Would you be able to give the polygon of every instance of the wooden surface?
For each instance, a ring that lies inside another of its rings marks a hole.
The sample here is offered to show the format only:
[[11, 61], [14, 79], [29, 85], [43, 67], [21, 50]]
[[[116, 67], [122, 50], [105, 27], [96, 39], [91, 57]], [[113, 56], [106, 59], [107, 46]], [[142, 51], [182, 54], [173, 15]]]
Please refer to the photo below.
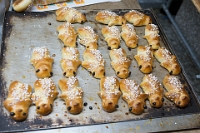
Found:
[[197, 9], [200, 14], [200, 0], [192, 0], [193, 3]]
[[92, 5], [90, 5], [82, 7], [78, 7], [77, 9], [88, 9], [86, 10], [93, 9], [141, 9], [141, 8], [137, 0], [122, 0], [119, 2], [112, 2], [100, 3]]

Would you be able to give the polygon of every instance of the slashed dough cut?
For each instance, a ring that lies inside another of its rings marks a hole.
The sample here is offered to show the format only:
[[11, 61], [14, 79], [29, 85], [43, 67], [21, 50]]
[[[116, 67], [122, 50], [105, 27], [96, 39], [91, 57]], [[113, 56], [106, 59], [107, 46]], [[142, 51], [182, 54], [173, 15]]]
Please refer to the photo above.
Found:
[[62, 93], [60, 96], [60, 98], [61, 98], [65, 101], [66, 107], [69, 112], [69, 113], [74, 114], [78, 114], [82, 112], [83, 106], [83, 90], [79, 87], [79, 83], [77, 78], [72, 76], [67, 79], [60, 79], [58, 83], [59, 88], [61, 89]]
[[32, 94], [32, 98], [31, 98], [36, 107], [36, 110], [37, 114], [43, 115], [43, 116], [47, 115], [51, 113], [53, 109], [53, 103], [59, 93], [58, 93], [56, 89], [56, 85], [54, 83], [52, 79], [48, 78], [43, 78], [45, 79], [40, 79], [36, 80], [34, 84], [34, 88], [35, 92]]
[[66, 47], [62, 48], [62, 58], [60, 62], [63, 72], [64, 70], [63, 75], [66, 77], [75, 76], [77, 74], [77, 70], [78, 68], [81, 64], [81, 62], [79, 58], [79, 52], [77, 48], [69, 47]]
[[78, 28], [77, 33], [78, 31], [78, 37], [80, 38], [79, 42], [87, 48], [85, 49], [98, 49], [98, 43], [97, 45], [98, 41], [98, 36], [94, 31], [92, 27], [88, 26], [83, 26], [85, 27]]
[[121, 36], [120, 38], [120, 33], [119, 29], [115, 26], [110, 26], [112, 27], [106, 26], [104, 27], [103, 27], [101, 31], [103, 36], [104, 36], [104, 40], [107, 42], [108, 46], [108, 50], [115, 49], [119, 48], [120, 46]]
[[72, 23], [84, 23], [86, 20], [86, 16], [82, 13], [76, 9], [74, 8], [67, 7], [63, 7], [57, 10], [56, 11], [56, 20], [59, 21], [66, 21]]
[[57, 27], [58, 34], [58, 38], [64, 43], [64, 46], [72, 47], [76, 47], [76, 42], [77, 34], [75, 30], [73, 25], [71, 23], [67, 22], [68, 23], [65, 23]]
[[131, 64], [131, 60], [128, 58], [127, 57], [126, 51], [124, 49], [120, 48], [118, 49], [114, 49], [110, 50], [111, 65], [114, 70], [115, 70], [116, 74], [119, 78], [126, 78], [131, 75], [131, 70], [130, 72], [129, 68]]
[[181, 82], [179, 78], [173, 75], [166, 75], [163, 80], [163, 82], [164, 88], [168, 91], [164, 94], [166, 98], [175, 103], [175, 105], [182, 108], [186, 107], [189, 103], [190, 102], [190, 98], [188, 93], [184, 87], [184, 86]]
[[148, 43], [152, 48], [154, 50], [158, 49], [160, 46], [160, 38], [158, 26], [154, 24], [148, 24], [147, 26], [146, 24], [145, 30], [145, 34], [144, 38], [146, 38], [148, 42]]
[[83, 53], [83, 57], [84, 61], [82, 61], [82, 65], [85, 69], [91, 73], [93, 77], [97, 78], [101, 78], [105, 76], [105, 60], [104, 60], [102, 55], [100, 51], [95, 49], [90, 49], [92, 50], [87, 50]]
[[98, 92], [98, 94], [102, 101], [102, 106], [103, 110], [110, 113], [116, 111], [116, 110], [118, 107], [118, 101], [121, 95], [121, 92], [119, 90], [119, 82], [117, 78], [113, 77], [103, 77], [102, 79], [101, 77], [100, 84], [100, 92]]
[[146, 15], [143, 13], [136, 10], [132, 10], [130, 11], [125, 14], [124, 15], [125, 19], [129, 22], [133, 24], [135, 26], [140, 26], [149, 25], [147, 24], [152, 23], [151, 17], [147, 15]]
[[34, 67], [35, 69], [36, 75], [38, 78], [42, 78], [51, 77], [53, 74], [52, 69], [52, 65], [54, 61], [53, 57], [52, 59], [49, 52], [49, 51], [47, 47], [43, 46], [44, 47], [38, 47], [34, 48], [32, 54], [31, 63]]
[[169, 74], [172, 75], [177, 75], [181, 72], [181, 68], [176, 58], [176, 56], [171, 54], [166, 48], [162, 47], [161, 46], [158, 50], [154, 51], [154, 55], [157, 60], [159, 61], [161, 66], [168, 70]]
[[125, 24], [126, 22], [125, 18], [122, 16], [117, 15], [116, 13], [111, 11], [105, 10], [101, 11], [100, 11], [96, 14], [95, 19], [96, 21], [104, 24], [108, 24], [108, 26], [119, 25]]
[[148, 97], [149, 96], [141, 91], [139, 86], [136, 82], [136, 81], [128, 79], [122, 79], [120, 82], [120, 90], [121, 90], [123, 95], [122, 96], [123, 100], [127, 102], [129, 109], [129, 110], [131, 113], [139, 115], [143, 113], [145, 108], [146, 109], [147, 109], [146, 102], [145, 102]]
[[164, 98], [163, 99], [164, 93], [164, 91], [162, 87], [161, 88], [161, 84], [156, 76], [152, 74], [146, 74], [143, 78], [142, 83], [140, 85], [143, 90], [147, 95], [148, 93], [148, 99], [150, 103], [151, 106], [157, 108], [159, 108], [163, 106]]
[[124, 24], [123, 26], [122, 24], [122, 29], [121, 36], [128, 48], [133, 48], [137, 47], [138, 43], [138, 35], [137, 37], [136, 32], [134, 26], [130, 24]]
[[12, 118], [16, 121], [23, 121], [27, 119], [29, 111], [29, 108], [32, 102], [31, 98], [32, 92], [31, 86], [27, 84], [19, 82], [20, 81], [14, 81], [9, 85], [8, 95], [6, 99], [3, 103], [4, 107], [7, 109], [10, 114], [11, 118]]
[[136, 60], [138, 64], [140, 71], [146, 74], [151, 73], [153, 69], [153, 58], [154, 60], [153, 56], [153, 52], [150, 46], [138, 46], [137, 51], [137, 53], [134, 57]]

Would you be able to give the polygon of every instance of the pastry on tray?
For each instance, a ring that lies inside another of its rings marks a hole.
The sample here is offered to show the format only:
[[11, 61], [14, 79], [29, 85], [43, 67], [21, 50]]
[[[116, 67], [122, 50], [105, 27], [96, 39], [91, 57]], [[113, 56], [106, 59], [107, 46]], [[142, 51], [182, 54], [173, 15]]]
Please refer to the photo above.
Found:
[[190, 102], [190, 98], [188, 93], [184, 87], [184, 86], [181, 82], [179, 78], [173, 75], [166, 75], [163, 80], [163, 82], [164, 88], [168, 91], [164, 94], [166, 98], [175, 103], [175, 105], [182, 108], [186, 107], [189, 103]]
[[138, 64], [140, 71], [146, 74], [151, 73], [153, 69], [153, 58], [154, 60], [153, 56], [153, 52], [150, 46], [138, 46], [137, 51], [137, 53], [134, 57], [136, 60]]
[[158, 26], [154, 24], [148, 24], [147, 26], [146, 24], [145, 30], [145, 34], [144, 38], [146, 38], [148, 42], [148, 43], [152, 48], [154, 50], [158, 49], [160, 46], [160, 38]]
[[36, 75], [39, 78], [44, 78], [51, 77], [53, 74], [52, 69], [52, 65], [54, 61], [54, 60], [50, 55], [49, 51], [47, 47], [43, 46], [44, 47], [38, 47], [34, 48], [32, 53], [31, 64], [34, 66]]
[[65, 102], [67, 110], [72, 114], [77, 114], [81, 113], [81, 112], [83, 108], [83, 90], [79, 87], [79, 83], [77, 78], [72, 76], [67, 79], [60, 79], [58, 83], [59, 88], [61, 89], [62, 93], [60, 96], [60, 98], [62, 98]]
[[31, 98], [32, 92], [31, 86], [27, 84], [19, 82], [20, 81], [14, 81], [9, 85], [8, 95], [6, 99], [3, 103], [4, 107], [9, 111], [11, 118], [12, 118], [16, 121], [24, 121], [28, 116], [29, 108], [32, 102]]
[[59, 93], [58, 93], [56, 89], [56, 85], [54, 83], [52, 79], [48, 78], [43, 78], [45, 79], [39, 79], [35, 81], [34, 86], [34, 93], [32, 94], [32, 98], [31, 98], [36, 107], [36, 110], [37, 114], [43, 115], [43, 116], [47, 115], [51, 113], [53, 109], [53, 103]]
[[86, 50], [83, 54], [83, 58], [82, 65], [85, 69], [91, 73], [93, 77], [97, 78], [101, 78], [105, 76], [105, 60], [104, 60], [102, 55], [100, 51], [95, 49], [89, 49], [91, 50]]
[[104, 24], [108, 24], [108, 26], [119, 25], [125, 24], [126, 22], [125, 18], [122, 16], [117, 15], [116, 13], [111, 11], [105, 10], [101, 11], [100, 11], [96, 14], [95, 19], [96, 21]]
[[120, 42], [121, 40], [120, 33], [119, 29], [115, 26], [110, 26], [112, 27], [106, 26], [104, 27], [103, 27], [101, 31], [103, 36], [104, 36], [104, 40], [106, 41], [108, 45], [108, 49], [110, 50], [112, 49], [116, 49], [120, 47]]
[[120, 90], [121, 90], [123, 95], [122, 96], [123, 100], [127, 102], [129, 109], [129, 111], [133, 113], [134, 114], [138, 114], [136, 115], [142, 114], [147, 107], [145, 102], [148, 97], [149, 96], [141, 91], [139, 86], [134, 80], [126, 79], [122, 79], [120, 82]]
[[119, 82], [117, 78], [113, 77], [103, 77], [102, 79], [101, 77], [100, 84], [100, 92], [98, 92], [99, 97], [100, 97], [102, 102], [102, 106], [103, 110], [110, 113], [116, 111], [116, 110], [118, 107], [118, 101], [121, 95], [121, 92], [119, 90]]
[[26, 9], [30, 7], [33, 2], [33, 0], [14, 0], [12, 5], [13, 9], [17, 12], [22, 12], [26, 10]]
[[138, 43], [138, 35], [137, 37], [136, 32], [134, 26], [130, 24], [124, 24], [123, 26], [122, 24], [122, 29], [121, 36], [128, 48], [133, 48], [137, 47]]
[[133, 24], [135, 26], [140, 26], [149, 25], [147, 24], [152, 23], [151, 17], [139, 11], [135, 10], [132, 10], [130, 11], [125, 14], [124, 15], [125, 19], [129, 22]]
[[66, 21], [72, 23], [84, 23], [86, 20], [86, 16], [82, 13], [76, 9], [74, 8], [67, 7], [63, 7], [57, 10], [56, 11], [56, 20], [59, 21]]
[[81, 64], [81, 62], [79, 58], [79, 52], [77, 48], [69, 47], [65, 47], [63, 48], [62, 49], [62, 58], [60, 62], [63, 72], [63, 75], [66, 77], [75, 76], [77, 74], [77, 70], [78, 68]]
[[147, 95], [148, 93], [148, 99], [150, 103], [151, 106], [157, 108], [159, 108], [163, 106], [164, 98], [163, 99], [164, 95], [164, 91], [162, 87], [161, 88], [161, 84], [156, 76], [152, 74], [146, 74], [143, 78], [142, 83], [140, 85], [143, 90]]
[[120, 48], [118, 49], [114, 49], [110, 50], [111, 65], [114, 70], [115, 70], [116, 74], [119, 78], [126, 78], [131, 75], [131, 70], [130, 72], [129, 68], [131, 64], [131, 61], [128, 57], [127, 59], [126, 51], [124, 49]]
[[77, 34], [75, 30], [73, 25], [71, 23], [67, 22], [68, 23], [65, 23], [57, 27], [58, 34], [58, 38], [64, 43], [64, 46], [72, 47], [76, 47], [76, 42]]
[[172, 75], [177, 75], [181, 72], [181, 68], [177, 60], [176, 56], [171, 54], [166, 48], [162, 47], [159, 48], [159, 49], [154, 52], [154, 54], [155, 58], [159, 61], [161, 66], [168, 70], [169, 74]]
[[77, 33], [78, 31], [78, 37], [80, 38], [79, 42], [87, 48], [85, 49], [98, 49], [98, 44], [97, 46], [98, 39], [98, 35], [94, 32], [93, 28], [89, 26], [85, 26], [85, 27], [78, 28]]

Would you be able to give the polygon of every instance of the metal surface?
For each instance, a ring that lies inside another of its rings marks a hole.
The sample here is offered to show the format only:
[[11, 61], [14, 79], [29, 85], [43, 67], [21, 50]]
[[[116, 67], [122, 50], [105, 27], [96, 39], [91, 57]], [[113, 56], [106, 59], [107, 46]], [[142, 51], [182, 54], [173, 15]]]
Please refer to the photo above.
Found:
[[[56, 27], [63, 23], [55, 21], [55, 12], [31, 13], [21, 13], [7, 12], [5, 19], [3, 34], [3, 38], [0, 67], [1, 78], [0, 95], [0, 118], [4, 120], [0, 122], [2, 132], [11, 131], [21, 131], [45, 129], [88, 125], [92, 125], [117, 122], [118, 123], [146, 120], [157, 118], [166, 118], [170, 116], [182, 116], [188, 114], [195, 114], [200, 111], [199, 106], [193, 93], [192, 89], [187, 82], [183, 74], [180, 74], [181, 81], [185, 84], [186, 88], [190, 95], [191, 101], [188, 107], [183, 109], [176, 108], [173, 103], [172, 103], [166, 99], [163, 107], [159, 109], [150, 108], [148, 100], [147, 103], [148, 109], [141, 115], [135, 115], [128, 112], [127, 104], [120, 98], [119, 103], [119, 108], [116, 112], [110, 113], [104, 112], [101, 107], [101, 100], [96, 93], [99, 91], [99, 80], [94, 78], [84, 69], [80, 66], [78, 70], [77, 77], [79, 79], [80, 85], [84, 91], [84, 102], [88, 103], [81, 114], [77, 115], [72, 115], [67, 112], [63, 101], [59, 98], [56, 99], [54, 103], [54, 110], [50, 115], [41, 117], [35, 113], [35, 106], [31, 106], [29, 112], [29, 116], [27, 120], [23, 122], [15, 122], [9, 117], [8, 113], [3, 106], [2, 103], [5, 99], [7, 95], [7, 89], [10, 83], [14, 80], [18, 80], [22, 82], [30, 84], [32, 87], [37, 78], [34, 73], [34, 69], [30, 62], [31, 53], [33, 48], [37, 46], [47, 46], [55, 61], [53, 67], [53, 81], [57, 84], [59, 79], [63, 77], [59, 61], [61, 60], [61, 51], [63, 44], [57, 37]], [[106, 76], [114, 76], [115, 74], [110, 65], [110, 60], [106, 44], [101, 34], [101, 29], [103, 25], [99, 24], [94, 21], [94, 17], [98, 11], [84, 11], [87, 17], [88, 22], [84, 23], [84, 25], [78, 24], [74, 24], [75, 28], [76, 29], [83, 26], [89, 25], [93, 27], [100, 37], [98, 44], [99, 44], [99, 49], [102, 53], [106, 61]], [[130, 79], [134, 79], [140, 84], [144, 75], [144, 74], [139, 71], [137, 64], [133, 57], [136, 53], [136, 49], [129, 51], [122, 40], [121, 46], [126, 50], [129, 58], [133, 59], [130, 69], [132, 72]], [[160, 66], [156, 59], [154, 61], [154, 68], [153, 73], [162, 81], [163, 77], [169, 72]], [[143, 10], [146, 14], [151, 16], [154, 24], [158, 24], [161, 32], [160, 33], [162, 40], [161, 45], [170, 49], [169, 45], [166, 40], [161, 28], [157, 22], [155, 17], [151, 12], [151, 10]], [[147, 41], [142, 38], [144, 35], [144, 27], [136, 27], [136, 31], [139, 37], [139, 45], [147, 45]], [[77, 45], [80, 53], [80, 58], [82, 61], [82, 54], [85, 49], [82, 45]], [[121, 15], [130, 10], [115, 10], [117, 14], [121, 14]], [[94, 108], [92, 110], [88, 109], [90, 105]]]

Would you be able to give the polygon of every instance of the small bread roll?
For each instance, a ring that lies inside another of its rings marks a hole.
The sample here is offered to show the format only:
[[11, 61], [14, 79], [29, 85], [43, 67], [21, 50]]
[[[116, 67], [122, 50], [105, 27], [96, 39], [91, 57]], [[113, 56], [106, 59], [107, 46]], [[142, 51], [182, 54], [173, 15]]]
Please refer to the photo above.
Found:
[[100, 84], [100, 92], [98, 92], [98, 94], [102, 101], [102, 106], [103, 110], [110, 113], [116, 111], [116, 110], [118, 107], [118, 101], [121, 95], [121, 92], [119, 90], [119, 82], [117, 78], [113, 77], [103, 77], [102, 79], [101, 77]]
[[31, 5], [33, 1], [34, 0], [15, 0], [12, 5], [13, 9], [17, 12], [22, 12], [26, 10], [30, 5], [31, 7]]
[[154, 24], [148, 24], [147, 26], [146, 24], [145, 30], [145, 34], [144, 38], [146, 38], [148, 42], [148, 43], [152, 48], [154, 50], [158, 49], [160, 46], [160, 39], [159, 35], [160, 37], [159, 33], [158, 26]]
[[53, 74], [52, 69], [52, 65], [54, 61], [54, 59], [50, 57], [50, 54], [47, 48], [43, 46], [44, 47], [37, 47], [33, 49], [32, 57], [31, 59], [31, 63], [34, 67], [35, 69], [36, 75], [38, 78], [42, 78], [51, 77]]
[[45, 79], [40, 79], [36, 80], [34, 84], [34, 88], [35, 92], [33, 94], [31, 100], [32, 98], [34, 105], [35, 103], [36, 108], [36, 112], [39, 114], [44, 116], [50, 114], [52, 112], [53, 108], [53, 103], [59, 93], [58, 93], [56, 89], [56, 85], [54, 83], [52, 79], [48, 78], [43, 78]]
[[102, 55], [100, 51], [95, 49], [90, 49], [92, 50], [87, 50], [83, 53], [83, 57], [84, 61], [82, 61], [82, 66], [91, 73], [93, 77], [97, 78], [101, 78], [105, 76], [105, 60], [104, 60]]
[[125, 24], [126, 22], [126, 21], [123, 16], [120, 16], [115, 13], [111, 11], [105, 10], [98, 12], [95, 17], [95, 19], [96, 21], [104, 24], [108, 24], [108, 26], [119, 25]]
[[115, 70], [116, 74], [119, 78], [126, 78], [131, 75], [131, 70], [130, 72], [129, 68], [131, 64], [131, 60], [127, 58], [126, 51], [124, 49], [120, 48], [118, 49], [114, 49], [110, 50], [111, 65], [114, 70]]
[[79, 83], [77, 78], [72, 76], [67, 79], [60, 79], [58, 83], [59, 88], [61, 89], [62, 93], [60, 96], [60, 98], [61, 98], [65, 101], [67, 110], [69, 111], [69, 113], [73, 114], [77, 114], [81, 113], [81, 112], [83, 108], [83, 91], [79, 86], [78, 88], [79, 84]]
[[66, 77], [75, 76], [77, 72], [78, 67], [80, 66], [81, 62], [79, 58], [79, 52], [77, 48], [69, 47], [64, 47], [62, 50], [62, 60], [60, 62], [62, 68], [64, 72], [63, 73], [64, 76]]
[[144, 109], [148, 108], [147, 107], [145, 102], [148, 96], [148, 95], [141, 92], [139, 86], [134, 80], [126, 79], [122, 79], [120, 82], [120, 90], [121, 90], [123, 95], [122, 96], [123, 100], [127, 102], [129, 109], [129, 110], [131, 113], [139, 115], [140, 114], [144, 112]]
[[119, 48], [120, 46], [121, 36], [120, 38], [120, 33], [119, 29], [115, 26], [110, 27], [106, 26], [102, 28], [102, 35], [103, 35], [105, 39], [103, 39], [107, 42], [108, 46], [108, 50], [115, 49]]
[[129, 22], [133, 24], [135, 26], [140, 26], [149, 25], [147, 24], [152, 23], [150, 16], [145, 15], [145, 14], [140, 12], [136, 10], [132, 10], [128, 12], [129, 13], [124, 14], [125, 19]]
[[89, 26], [84, 26], [86, 27], [78, 28], [77, 33], [78, 31], [78, 35], [80, 39], [80, 41], [79, 39], [80, 44], [84, 45], [86, 48], [87, 49], [98, 49], [98, 44], [97, 46], [98, 39], [98, 35], [94, 32], [93, 28]]
[[140, 71], [146, 74], [151, 73], [153, 69], [153, 58], [154, 60], [153, 56], [153, 52], [150, 46], [138, 46], [137, 51], [137, 55], [134, 56], [134, 57], [136, 60], [138, 64]]
[[75, 32], [74, 27], [71, 23], [67, 22], [68, 23], [63, 24], [59, 26], [58, 25], [57, 31], [59, 32], [58, 37], [62, 42], [63, 40], [64, 45], [70, 47], [76, 47], [76, 43], [77, 33]]
[[56, 11], [56, 20], [59, 21], [66, 21], [72, 23], [84, 23], [86, 21], [86, 17], [85, 15], [74, 8], [67, 7], [63, 7], [59, 9]]
[[178, 77], [171, 75], [166, 75], [163, 80], [163, 82], [164, 88], [168, 91], [164, 94], [166, 98], [175, 103], [175, 105], [182, 108], [186, 107], [189, 103], [190, 102], [190, 98], [188, 93], [185, 89], [183, 84], [181, 82]]
[[177, 75], [181, 72], [181, 68], [176, 58], [176, 56], [171, 54], [166, 48], [162, 47], [159, 48], [159, 49], [154, 52], [154, 54], [155, 58], [159, 61], [161, 66], [168, 70], [169, 74], [172, 75]]
[[148, 99], [150, 102], [150, 104], [152, 107], [159, 108], [163, 106], [164, 99], [163, 97], [164, 91], [162, 87], [161, 88], [161, 84], [156, 76], [152, 74], [148, 74], [144, 76], [141, 84], [140, 85], [145, 93], [148, 94]]
[[11, 119], [12, 118], [16, 121], [24, 121], [26, 118], [27, 120], [29, 108], [32, 102], [31, 98], [32, 92], [31, 86], [27, 84], [19, 82], [20, 81], [14, 81], [10, 84], [8, 92], [8, 96], [4, 102], [3, 103], [4, 107], [10, 112]]
[[136, 32], [134, 26], [130, 24], [124, 24], [123, 26], [122, 24], [122, 29], [121, 36], [128, 48], [133, 48], [137, 47], [138, 43], [138, 35], [137, 37]]

